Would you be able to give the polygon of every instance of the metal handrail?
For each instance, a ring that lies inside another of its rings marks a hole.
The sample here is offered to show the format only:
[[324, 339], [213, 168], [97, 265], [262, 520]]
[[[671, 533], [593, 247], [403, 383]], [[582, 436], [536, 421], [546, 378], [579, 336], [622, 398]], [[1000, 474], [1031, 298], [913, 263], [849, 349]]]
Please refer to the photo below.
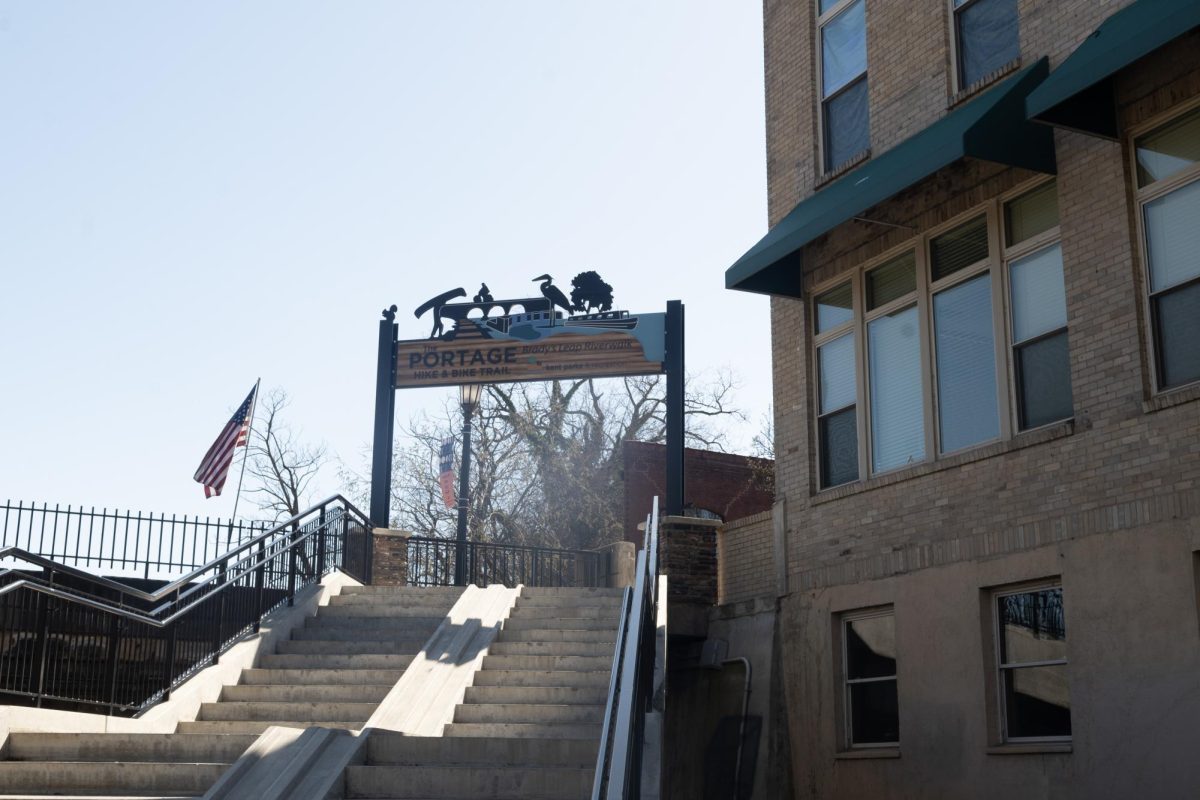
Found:
[[[650, 634], [657, 621], [658, 501], [656, 496], [646, 526], [644, 546], [637, 556], [635, 584], [631, 593], [627, 590], [628, 603], [624, 607], [618, 638], [614, 650], [614, 666], [606, 707], [605, 726], [599, 748], [591, 800], [624, 800], [640, 798], [640, 775], [633, 774], [640, 763], [638, 748], [642, 745], [645, 709], [651, 691], [652, 671], [646, 669], [645, 647], [654, 646], [655, 637]], [[610, 718], [615, 719], [610, 732], [608, 724]]]

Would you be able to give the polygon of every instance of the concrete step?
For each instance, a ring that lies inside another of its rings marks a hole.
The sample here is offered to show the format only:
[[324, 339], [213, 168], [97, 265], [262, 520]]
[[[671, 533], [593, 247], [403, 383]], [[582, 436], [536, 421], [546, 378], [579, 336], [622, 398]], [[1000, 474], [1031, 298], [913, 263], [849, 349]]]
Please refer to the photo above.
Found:
[[[314, 726], [293, 720], [199, 720], [195, 721], [180, 721], [176, 732], [194, 734], [205, 733], [214, 734], [252, 734], [256, 737], [271, 726], [291, 727], [301, 729]], [[326, 720], [318, 723], [314, 727], [359, 730], [363, 724], [362, 720], [348, 721], [332, 721]]]
[[552, 605], [524, 606], [518, 605], [510, 615], [510, 619], [559, 619], [563, 618], [580, 619], [599, 619], [611, 623], [615, 628], [619, 615], [619, 608], [615, 606], [610, 607], [586, 605], [574, 605], [561, 607]]
[[548, 687], [578, 687], [591, 688], [600, 687], [607, 692], [611, 676], [611, 669], [586, 671], [582, 670], [520, 670], [484, 669], [477, 672], [473, 679], [474, 686]]
[[443, 596], [449, 598], [451, 603], [455, 600], [465, 591], [465, 587], [425, 587], [403, 586], [343, 586], [338, 596], [365, 594], [407, 595], [422, 596]]
[[603, 705], [556, 705], [527, 703], [507, 704], [476, 704], [464, 703], [456, 708], [453, 719], [454, 723], [505, 723], [528, 724], [536, 723], [555, 724], [602, 724], [604, 711]]
[[259, 661], [259, 667], [269, 669], [311, 669], [318, 670], [341, 669], [378, 669], [405, 670], [413, 659], [414, 655], [398, 654], [327, 654], [323, 655], [275, 654], [262, 656]]
[[511, 686], [473, 686], [466, 689], [463, 703], [512, 704], [534, 704], [603, 705], [607, 699], [607, 686], [599, 685], [588, 687], [533, 687]]
[[623, 595], [583, 595], [579, 596], [569, 595], [534, 595], [522, 594], [517, 603], [518, 608], [549, 606], [560, 608], [578, 606], [589, 606], [610, 608], [615, 610], [620, 608], [623, 601]]
[[527, 739], [477, 738], [460, 737], [450, 740], [444, 737], [414, 737], [376, 730], [368, 740], [367, 762], [374, 765], [483, 764], [502, 765], [571, 766], [594, 768], [599, 742], [575, 739], [540, 741]]
[[403, 669], [293, 669], [253, 668], [243, 670], [240, 677], [240, 685], [344, 685], [355, 684], [394, 685], [403, 674]]
[[626, 589], [622, 588], [593, 587], [524, 587], [519, 599], [526, 599], [550, 596], [563, 597], [621, 597]]
[[483, 670], [535, 670], [568, 671], [611, 670], [612, 662], [612, 653], [602, 656], [529, 656], [487, 655], [483, 661]]
[[612, 647], [615, 642], [616, 634], [616, 627], [610, 629], [584, 630], [554, 629], [541, 628], [513, 629], [506, 628], [499, 635], [497, 641], [506, 642], [531, 641], [590, 642], [603, 642]]
[[253, 743], [255, 736], [232, 735], [113, 733], [34, 733], [14, 732], [9, 735], [7, 758], [14, 761], [135, 761], [217, 763], [232, 763]]
[[277, 645], [277, 654], [320, 655], [347, 654], [391, 654], [414, 655], [420, 652], [428, 638], [424, 639], [394, 640], [337, 641], [313, 640], [280, 641]]
[[614, 652], [614, 644], [610, 642], [586, 642], [554, 641], [546, 641], [496, 642], [489, 646], [489, 655], [521, 655], [536, 656], [540, 655], [563, 656], [612, 656]]
[[536, 630], [567, 630], [604, 631], [611, 636], [615, 634], [618, 622], [615, 618], [611, 620], [603, 620], [596, 618], [576, 618], [572, 617], [550, 618], [530, 618], [510, 616], [504, 623], [503, 631]]
[[179, 763], [126, 761], [102, 762], [23, 761], [0, 762], [0, 786], [4, 792], [50, 794], [74, 793], [87, 795], [120, 794], [203, 794], [228, 767], [228, 763]]
[[376, 641], [409, 642], [423, 645], [432, 633], [436, 626], [426, 631], [424, 627], [416, 628], [412, 626], [383, 628], [379, 626], [347, 626], [343, 627], [329, 626], [314, 626], [310, 627], [298, 627], [292, 630], [291, 641]]
[[599, 740], [601, 733], [601, 724], [487, 723], [459, 723], [455, 722], [445, 725], [443, 737], [529, 738], [563, 740], [584, 740], [594, 745]]
[[310, 724], [318, 724], [327, 721], [366, 721], [379, 703], [372, 702], [280, 702], [258, 701], [225, 701], [210, 703], [202, 703], [197, 717], [198, 721], [233, 721], [286, 720]]
[[473, 797], [491, 800], [557, 800], [561, 798], [586, 798], [591, 787], [592, 771], [582, 768], [531, 766], [479, 766], [465, 765], [443, 766], [368, 766], [348, 766], [346, 773], [346, 794], [353, 798], [454, 798]]
[[393, 608], [426, 608], [435, 611], [447, 611], [453, 606], [456, 599], [440, 593], [428, 594], [374, 594], [360, 593], [358, 594], [342, 594], [331, 597], [328, 607], [358, 607], [379, 606]]
[[444, 618], [450, 607], [442, 605], [425, 605], [409, 606], [401, 604], [373, 603], [348, 604], [330, 605], [320, 608], [316, 618], [368, 618], [374, 620], [378, 618], [400, 619], [413, 619]]
[[426, 637], [435, 630], [444, 618], [444, 614], [432, 616], [384, 617], [361, 616], [345, 617], [319, 614], [305, 619], [304, 627], [311, 629], [324, 629], [333, 628], [343, 630], [351, 628], [376, 632], [386, 632], [387, 638], [402, 632], [415, 636], [423, 633]]
[[240, 685], [224, 686], [220, 698], [222, 702], [295, 702], [376, 703], [381, 702], [393, 685], [352, 684], [344, 685]]

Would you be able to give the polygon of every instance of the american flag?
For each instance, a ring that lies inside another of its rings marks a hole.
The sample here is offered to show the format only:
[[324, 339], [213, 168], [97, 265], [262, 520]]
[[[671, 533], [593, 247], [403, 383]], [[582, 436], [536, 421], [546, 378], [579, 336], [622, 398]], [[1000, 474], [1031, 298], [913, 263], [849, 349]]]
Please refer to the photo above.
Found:
[[206, 498], [220, 495], [232, 462], [235, 449], [240, 446], [245, 446], [248, 440], [251, 412], [258, 387], [257, 383], [231, 418], [207, 452], [194, 476], [194, 480], [204, 486]]
[[454, 487], [454, 470], [453, 466], [454, 454], [453, 448], [454, 444], [453, 438], [448, 438], [443, 441], [440, 452], [439, 469], [439, 482], [443, 500], [447, 508], [453, 508], [456, 503], [456, 495]]

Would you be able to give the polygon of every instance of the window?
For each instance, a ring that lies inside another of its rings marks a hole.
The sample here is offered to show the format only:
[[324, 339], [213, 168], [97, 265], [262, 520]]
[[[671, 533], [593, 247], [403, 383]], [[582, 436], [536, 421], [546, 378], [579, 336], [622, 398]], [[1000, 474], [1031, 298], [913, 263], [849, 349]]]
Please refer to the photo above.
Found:
[[882, 472], [924, 460], [923, 396], [921, 374], [920, 336], [916, 300], [916, 255], [910, 251], [866, 273], [868, 358], [870, 405], [872, 472]]
[[825, 172], [831, 171], [867, 150], [869, 146], [869, 121], [867, 87], [866, 9], [865, 0], [818, 0], [818, 9], [821, 49], [821, 105], [823, 160]]
[[1061, 248], [1058, 242], [1058, 213], [1055, 181], [1050, 181], [1010, 201], [1004, 208], [1004, 239], [1008, 278], [1013, 377], [1018, 429], [1025, 430], [1069, 418], [1073, 415], [1068, 348], [1066, 307]]
[[1064, 740], [1071, 736], [1070, 706], [1067, 664], [1065, 620], [1061, 585], [1046, 586], [995, 593], [996, 647], [1002, 737], [1003, 741]]
[[818, 402], [818, 432], [820, 456], [820, 482], [822, 487], [830, 487], [858, 479], [857, 404], [855, 338], [851, 325], [853, 320], [853, 292], [850, 283], [846, 283], [816, 298], [816, 332], [819, 338], [817, 351], [819, 395]]
[[821, 489], [923, 463], [1011, 437], [1016, 433], [1066, 420], [1073, 416], [1066, 300], [1055, 181], [1043, 179], [1018, 188], [863, 264], [852, 276], [839, 276], [832, 288], [818, 287], [813, 300], [815, 376], [813, 401], [818, 409], [818, 471]]
[[1200, 381], [1200, 227], [1195, 223], [1200, 217], [1200, 110], [1195, 110], [1135, 140], [1139, 212], [1148, 282], [1149, 316], [1154, 353], [1155, 386], [1159, 390], [1165, 390]]
[[959, 88], [964, 89], [978, 83], [989, 74], [1005, 66], [1019, 57], [1018, 19], [1017, 0], [953, 0], [953, 7]]
[[1000, 434], [997, 397], [987, 216], [982, 215], [931, 240], [930, 245], [931, 280], [933, 288], [934, 341], [936, 357], [940, 452], [948, 453], [997, 438]]
[[894, 614], [888, 609], [847, 615], [842, 618], [844, 731], [848, 747], [893, 746], [899, 743], [899, 731]]

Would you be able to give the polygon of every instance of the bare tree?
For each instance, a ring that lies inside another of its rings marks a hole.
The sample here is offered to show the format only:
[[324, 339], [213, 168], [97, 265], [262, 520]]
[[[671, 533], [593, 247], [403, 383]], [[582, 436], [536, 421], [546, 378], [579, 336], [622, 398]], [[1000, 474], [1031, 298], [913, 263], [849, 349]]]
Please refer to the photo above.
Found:
[[277, 387], [271, 390], [265, 398], [261, 398], [247, 452], [247, 471], [252, 483], [248, 493], [256, 496], [259, 507], [272, 512], [276, 520], [298, 515], [307, 505], [307, 491], [328, 458], [325, 444], [313, 445], [301, 441], [301, 435], [283, 417], [283, 412], [291, 402], [285, 390]]
[[[628, 440], [665, 442], [665, 383], [656, 376], [597, 381], [589, 380], [489, 385], [473, 420], [471, 494], [467, 531], [473, 540], [574, 548], [593, 548], [622, 537], [623, 517], [622, 443]], [[391, 510], [393, 523], [423, 535], [448, 536], [454, 532], [457, 510], [445, 508], [435, 475], [440, 442], [461, 432], [461, 415], [457, 403], [448, 401], [439, 413], [415, 416], [400, 434], [393, 455]], [[729, 403], [736, 384], [727, 372], [702, 381], [690, 381], [686, 394], [687, 444], [712, 449], [724, 448], [724, 421], [745, 417]], [[342, 468], [342, 480], [354, 497], [365, 502], [370, 484], [364, 476]]]

